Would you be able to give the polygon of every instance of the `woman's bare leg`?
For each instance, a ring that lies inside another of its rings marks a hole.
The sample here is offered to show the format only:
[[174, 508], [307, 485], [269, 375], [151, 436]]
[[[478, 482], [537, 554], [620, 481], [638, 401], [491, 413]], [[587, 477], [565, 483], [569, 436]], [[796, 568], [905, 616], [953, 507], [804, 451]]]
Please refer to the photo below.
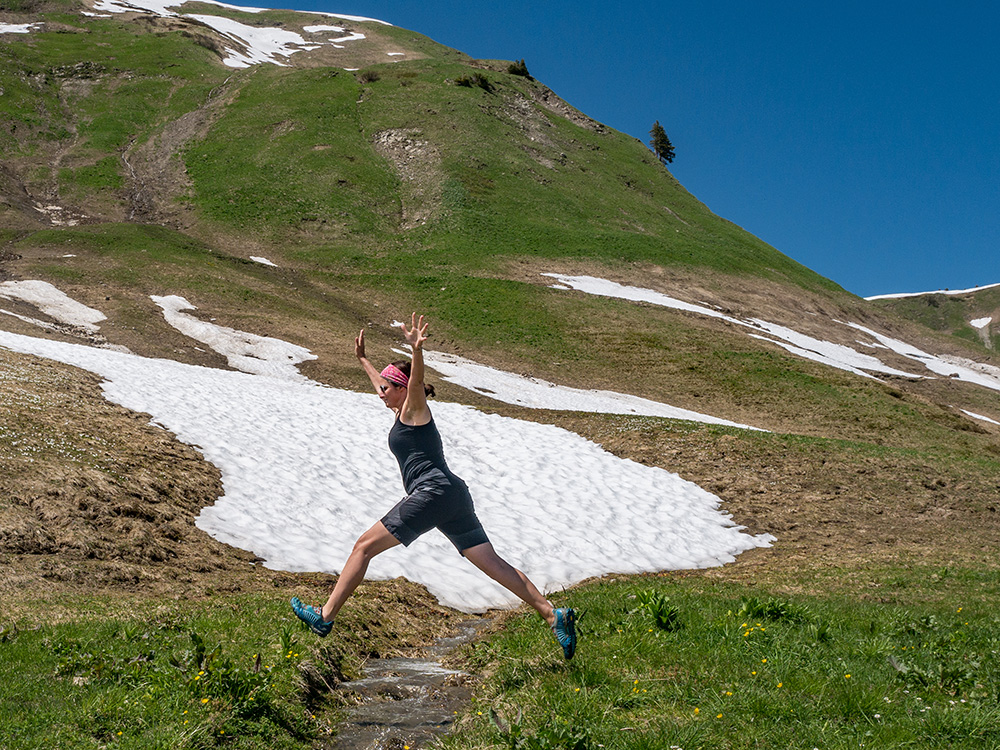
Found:
[[525, 574], [508, 563], [496, 553], [491, 543], [487, 542], [465, 550], [461, 553], [473, 564], [491, 578], [499, 583], [535, 609], [544, 620], [551, 626], [556, 622], [552, 605], [538, 590]]
[[322, 609], [323, 619], [327, 622], [332, 622], [343, 605], [363, 580], [370, 562], [374, 557], [401, 543], [386, 528], [380, 520], [358, 538], [327, 602]]

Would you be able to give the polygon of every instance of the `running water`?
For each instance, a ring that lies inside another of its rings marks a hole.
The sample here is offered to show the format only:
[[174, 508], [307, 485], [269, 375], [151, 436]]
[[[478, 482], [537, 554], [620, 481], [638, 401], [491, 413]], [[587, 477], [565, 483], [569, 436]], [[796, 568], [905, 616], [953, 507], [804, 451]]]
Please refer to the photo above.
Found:
[[450, 729], [459, 711], [468, 704], [472, 692], [468, 674], [442, 666], [441, 660], [456, 649], [470, 642], [489, 620], [474, 619], [461, 622], [457, 634], [437, 640], [427, 651], [424, 658], [395, 658], [370, 660], [366, 665], [364, 678], [340, 684], [338, 689], [356, 697], [358, 704], [349, 709], [347, 718], [339, 725], [339, 732], [332, 747], [338, 750], [395, 750], [405, 747], [415, 750], [431, 746], [432, 742]]

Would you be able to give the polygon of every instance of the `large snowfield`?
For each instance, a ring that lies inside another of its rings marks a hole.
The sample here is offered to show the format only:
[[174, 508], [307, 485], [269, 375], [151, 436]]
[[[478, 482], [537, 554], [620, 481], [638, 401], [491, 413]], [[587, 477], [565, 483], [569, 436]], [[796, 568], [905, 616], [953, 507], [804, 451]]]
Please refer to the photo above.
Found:
[[[375, 395], [361, 394], [292, 379], [205, 368], [87, 346], [0, 332], [0, 346], [74, 365], [103, 376], [105, 397], [130, 409], [151, 414], [154, 421], [195, 447], [223, 473], [224, 497], [201, 513], [196, 525], [218, 539], [261, 556], [269, 568], [337, 573], [356, 539], [403, 495], [399, 472], [385, 441], [394, 416]], [[485, 414], [458, 404], [438, 403], [432, 408], [442, 433], [450, 466], [471, 485], [479, 514], [496, 548], [548, 592], [596, 575], [716, 566], [729, 562], [741, 551], [768, 544], [771, 538], [748, 536], [719, 510], [719, 498], [669, 472], [618, 458], [575, 434], [553, 426]], [[514, 598], [462, 559], [442, 536], [431, 531], [408, 549], [395, 548], [374, 560], [369, 578], [405, 577], [425, 585], [443, 603], [469, 612], [517, 604]]]

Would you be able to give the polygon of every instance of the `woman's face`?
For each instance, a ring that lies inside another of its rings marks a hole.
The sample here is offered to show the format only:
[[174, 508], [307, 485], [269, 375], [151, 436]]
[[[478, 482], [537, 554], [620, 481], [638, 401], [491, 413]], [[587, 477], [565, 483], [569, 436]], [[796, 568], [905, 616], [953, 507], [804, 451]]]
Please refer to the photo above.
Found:
[[397, 411], [401, 409], [406, 397], [407, 392], [406, 388], [387, 380], [385, 384], [379, 387], [379, 396], [383, 401], [387, 407]]

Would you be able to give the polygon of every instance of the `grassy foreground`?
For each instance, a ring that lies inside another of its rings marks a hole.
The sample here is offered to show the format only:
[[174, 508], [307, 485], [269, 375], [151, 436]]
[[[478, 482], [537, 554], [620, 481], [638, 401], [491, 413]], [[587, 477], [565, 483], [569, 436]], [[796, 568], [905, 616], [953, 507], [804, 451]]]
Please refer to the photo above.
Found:
[[4, 634], [0, 667], [3, 682], [21, 700], [0, 702], [0, 720], [5, 728], [5, 748], [36, 748], [42, 738], [58, 747], [210, 747], [225, 739], [233, 747], [299, 747], [322, 732], [324, 728], [298, 694], [299, 669], [308, 658], [323, 658], [329, 671], [338, 672], [340, 655], [321, 652], [312, 653], [301, 643], [303, 634], [272, 602], [250, 600], [184, 612], [175, 607], [154, 609], [152, 616], [111, 614], [60, 625]]
[[305, 748], [334, 735], [342, 704], [331, 693], [336, 684], [359, 676], [364, 658], [406, 654], [444, 632], [455, 615], [438, 606], [420, 587], [401, 581], [366, 583], [350, 612], [345, 612], [332, 636], [321, 642], [293, 616], [287, 601], [291, 594], [314, 599], [329, 585], [328, 579], [293, 575], [266, 585], [257, 584], [258, 593], [218, 593], [197, 601], [163, 600], [144, 595], [103, 594], [5, 602], [0, 627], [0, 749], [11, 750], [46, 747], [70, 748]]
[[[573, 749], [608, 748], [845, 748], [849, 747], [1000, 748], [1000, 616], [990, 604], [1000, 592], [1000, 571], [902, 568], [879, 571], [885, 583], [877, 599], [837, 594], [791, 597], [725, 580], [723, 571], [610, 578], [578, 587], [563, 595], [581, 614], [579, 655], [567, 663], [535, 616], [520, 612], [500, 617], [492, 632], [456, 657], [483, 678], [470, 709], [441, 744], [448, 748]], [[377, 588], [355, 599], [335, 637], [320, 642], [290, 617], [282, 594], [219, 595], [203, 603], [114, 602], [95, 598], [40, 624], [5, 622], [0, 638], [0, 723], [8, 750], [54, 745], [63, 748], [296, 748], [325, 746], [334, 733], [340, 705], [329, 699], [329, 686], [356, 674], [364, 655], [399, 640], [398, 625], [413, 621], [414, 591], [386, 598]], [[368, 611], [371, 600], [383, 599], [380, 611]]]
[[501, 632], [471, 648], [470, 662], [487, 676], [474, 707], [444, 744], [449, 748], [684, 748], [851, 748], [1000, 748], [1000, 615], [987, 603], [1000, 586], [997, 572], [899, 570], [884, 572], [909, 599], [934, 598], [934, 605], [877, 602], [839, 596], [792, 599], [699, 576], [666, 575], [597, 582], [573, 591], [568, 599], [583, 613], [578, 657], [565, 664], [556, 658], [551, 640], [540, 635], [533, 617], [511, 617]]

